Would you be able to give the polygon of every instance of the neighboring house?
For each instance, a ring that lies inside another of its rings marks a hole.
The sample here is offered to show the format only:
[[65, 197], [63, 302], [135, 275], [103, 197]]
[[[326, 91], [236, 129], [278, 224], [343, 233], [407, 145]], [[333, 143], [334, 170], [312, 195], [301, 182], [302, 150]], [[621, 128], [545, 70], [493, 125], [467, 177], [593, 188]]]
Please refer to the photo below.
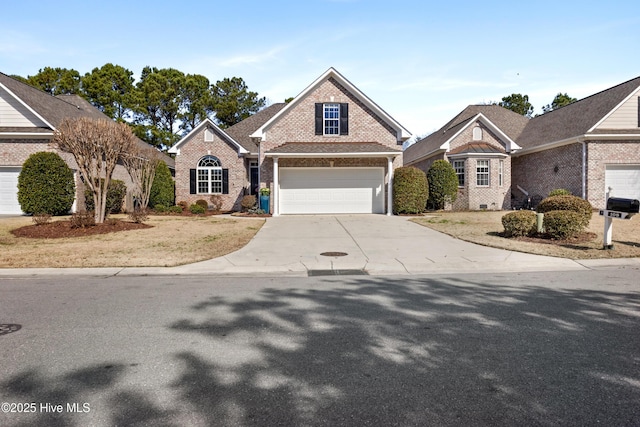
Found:
[[458, 195], [452, 207], [456, 210], [471, 210], [486, 209], [495, 210], [510, 209], [512, 188], [511, 177], [511, 154], [520, 147], [516, 142], [528, 122], [528, 118], [496, 105], [470, 105], [439, 130], [410, 146], [404, 152], [404, 166], [415, 166], [426, 173], [435, 160], [446, 160], [451, 163], [458, 177], [459, 185]]
[[256, 192], [257, 187], [268, 187], [271, 191], [271, 211], [274, 215], [285, 214], [354, 213], [391, 213], [391, 184], [394, 169], [402, 165], [402, 143], [410, 137], [409, 132], [345, 78], [331, 67], [288, 104], [275, 104], [224, 131], [208, 120], [198, 126], [168, 151], [176, 154], [176, 200], [191, 203], [198, 199], [208, 199], [218, 193], [223, 199], [223, 209], [238, 209], [242, 196]]
[[543, 199], [552, 189], [562, 188], [586, 199], [596, 208], [604, 208], [607, 189], [611, 187], [613, 196], [640, 199], [640, 77], [638, 77], [548, 113], [528, 119], [497, 106], [470, 106], [441, 129], [406, 149], [404, 155], [405, 165], [414, 165], [426, 171], [435, 158], [448, 159], [457, 171], [461, 185], [454, 209], [506, 209], [520, 206], [523, 198]]
[[[17, 182], [22, 165], [31, 154], [43, 151], [53, 151], [58, 153], [74, 172], [76, 183], [76, 201], [73, 209], [81, 208], [84, 201], [84, 187], [77, 172], [77, 165], [72, 155], [52, 148], [49, 144], [52, 139], [57, 126], [66, 118], [79, 117], [87, 117], [97, 119], [109, 119], [102, 113], [85, 100], [77, 95], [60, 95], [55, 97], [12, 78], [0, 72], [0, 214], [22, 214], [17, 195]], [[112, 178], [123, 180], [128, 188], [132, 187], [130, 177], [123, 166], [118, 165]], [[174, 166], [172, 158], [163, 154], [163, 159], [172, 170]]]

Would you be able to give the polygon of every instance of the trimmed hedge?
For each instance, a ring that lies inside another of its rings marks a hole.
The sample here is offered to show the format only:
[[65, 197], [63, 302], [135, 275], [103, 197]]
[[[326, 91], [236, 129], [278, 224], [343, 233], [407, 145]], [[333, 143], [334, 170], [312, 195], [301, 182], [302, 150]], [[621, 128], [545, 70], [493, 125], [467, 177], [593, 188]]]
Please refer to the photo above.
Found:
[[429, 205], [435, 209], [443, 209], [446, 203], [454, 203], [457, 197], [459, 181], [453, 166], [448, 161], [442, 160], [435, 160], [427, 172], [427, 178], [429, 186], [429, 197], [428, 199]]
[[574, 236], [581, 232], [584, 228], [583, 223], [583, 215], [577, 212], [566, 210], [556, 210], [547, 212], [544, 215], [543, 224], [546, 234], [553, 238], [564, 239]]
[[243, 210], [244, 211], [248, 211], [247, 210], [252, 208], [255, 207], [257, 199], [254, 195], [246, 195], [242, 198], [241, 202], [241, 206]]
[[395, 170], [392, 184], [393, 198], [393, 214], [415, 214], [423, 212], [425, 209], [429, 194], [429, 187], [426, 174], [418, 168], [411, 167], [400, 167]]
[[206, 209], [200, 205], [198, 204], [193, 204], [189, 206], [189, 209], [192, 214], [204, 214], [206, 211]]
[[208, 208], [208, 203], [206, 200], [202, 199], [199, 199], [194, 203], [202, 207], [206, 211]]
[[538, 205], [536, 209], [538, 213], [545, 213], [553, 211], [572, 211], [577, 213], [580, 215], [579, 224], [583, 229], [588, 226], [590, 220], [594, 209], [588, 201], [576, 196], [570, 195], [559, 195], [545, 198]]
[[151, 187], [149, 201], [149, 207], [154, 207], [158, 204], [166, 206], [173, 206], [175, 199], [175, 185], [169, 169], [165, 162], [161, 161], [157, 166], [153, 182]]
[[508, 213], [502, 217], [501, 221], [504, 228], [504, 233], [505, 237], [516, 237], [529, 235], [535, 232], [537, 228], [536, 225], [536, 213], [529, 210], [520, 210]]
[[[105, 215], [121, 213], [125, 195], [126, 197], [126, 186], [124, 181], [111, 179], [107, 191]], [[85, 191], [85, 205], [86, 211], [94, 211], [95, 209], [92, 191], [88, 187]]]
[[18, 178], [18, 200], [23, 212], [30, 214], [64, 215], [70, 211], [75, 197], [75, 185], [73, 172], [58, 154], [51, 152], [39, 152], [30, 155], [23, 165]]
[[549, 193], [549, 197], [563, 195], [572, 195], [572, 194], [569, 190], [563, 189], [554, 189]]

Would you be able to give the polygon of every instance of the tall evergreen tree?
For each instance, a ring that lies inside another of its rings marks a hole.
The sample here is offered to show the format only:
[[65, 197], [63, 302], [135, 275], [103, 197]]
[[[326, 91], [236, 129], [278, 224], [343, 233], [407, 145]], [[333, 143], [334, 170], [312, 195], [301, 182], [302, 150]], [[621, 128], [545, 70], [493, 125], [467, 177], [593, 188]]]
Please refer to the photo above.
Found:
[[90, 73], [86, 73], [82, 79], [82, 85], [83, 91], [90, 102], [108, 116], [116, 120], [122, 121], [130, 118], [134, 99], [134, 85], [133, 72], [121, 66], [108, 63], [99, 68], [94, 68]]
[[515, 112], [519, 114], [527, 117], [531, 117], [534, 108], [530, 102], [529, 104], [529, 99], [528, 95], [516, 94], [515, 93], [508, 96], [503, 97], [501, 102], [497, 103], [501, 106]]
[[558, 93], [553, 100], [551, 104], [546, 104], [548, 105], [543, 106], [543, 114], [552, 111], [561, 107], [577, 101], [577, 99], [570, 96], [566, 93], [562, 94], [563, 93]]
[[180, 127], [186, 134], [201, 122], [207, 118], [213, 111], [212, 98], [210, 90], [210, 82], [204, 75], [188, 74], [185, 78], [182, 94], [182, 111], [180, 115], [181, 122]]
[[79, 72], [73, 69], [45, 67], [39, 71], [36, 75], [27, 77], [27, 83], [52, 95], [69, 94], [80, 94], [81, 80]]
[[224, 128], [229, 127], [247, 118], [258, 111], [266, 105], [266, 97], [259, 98], [256, 92], [249, 91], [247, 86], [243, 79], [238, 77], [226, 78], [216, 83], [211, 89], [213, 101], [213, 105], [216, 115], [216, 120], [220, 126]]

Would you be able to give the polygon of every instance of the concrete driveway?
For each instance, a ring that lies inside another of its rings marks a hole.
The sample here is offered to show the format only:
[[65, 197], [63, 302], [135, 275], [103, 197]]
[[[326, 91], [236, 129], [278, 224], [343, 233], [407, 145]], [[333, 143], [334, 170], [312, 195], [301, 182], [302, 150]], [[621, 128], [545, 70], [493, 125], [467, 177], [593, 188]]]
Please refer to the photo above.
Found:
[[308, 216], [283, 216], [270, 218], [249, 244], [238, 251], [220, 258], [169, 269], [179, 274], [244, 274], [319, 274], [409, 274], [475, 272], [544, 271], [584, 269], [583, 265], [571, 260], [526, 254], [486, 247], [458, 240], [412, 222], [406, 217], [375, 215], [312, 215]]

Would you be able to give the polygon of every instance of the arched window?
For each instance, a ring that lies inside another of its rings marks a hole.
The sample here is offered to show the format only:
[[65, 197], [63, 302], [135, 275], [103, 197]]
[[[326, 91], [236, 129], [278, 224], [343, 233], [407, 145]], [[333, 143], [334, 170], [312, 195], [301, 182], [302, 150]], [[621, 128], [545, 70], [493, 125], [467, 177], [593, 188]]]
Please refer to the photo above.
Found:
[[473, 140], [476, 141], [481, 141], [483, 138], [483, 133], [482, 128], [478, 125], [476, 125], [473, 129]]
[[222, 165], [219, 159], [214, 156], [208, 155], [199, 160], [197, 167], [197, 194], [219, 194], [223, 192], [223, 176]]

